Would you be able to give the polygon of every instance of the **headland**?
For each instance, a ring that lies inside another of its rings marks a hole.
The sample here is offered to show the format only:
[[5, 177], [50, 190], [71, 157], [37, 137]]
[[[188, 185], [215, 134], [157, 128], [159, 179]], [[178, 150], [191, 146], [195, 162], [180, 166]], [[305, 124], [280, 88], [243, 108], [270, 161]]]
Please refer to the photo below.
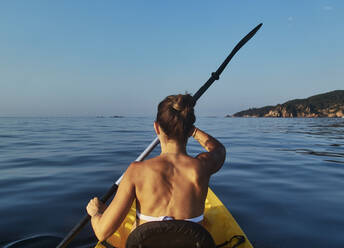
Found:
[[282, 104], [278, 104], [274, 106], [267, 106], [259, 108], [253, 108], [235, 113], [232, 117], [273, 117], [292, 118], [297, 117], [306, 118], [329, 117], [340, 118], [344, 117], [344, 90], [337, 90], [326, 93], [312, 96], [308, 98], [302, 99], [296, 99], [286, 102]]

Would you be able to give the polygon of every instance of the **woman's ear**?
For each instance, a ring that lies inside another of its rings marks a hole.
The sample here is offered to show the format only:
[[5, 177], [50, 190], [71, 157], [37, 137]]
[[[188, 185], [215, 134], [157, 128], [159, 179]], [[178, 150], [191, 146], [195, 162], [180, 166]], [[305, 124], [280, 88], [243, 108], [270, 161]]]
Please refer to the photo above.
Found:
[[154, 122], [154, 128], [157, 135], [160, 135], [160, 127], [158, 123], [156, 122]]

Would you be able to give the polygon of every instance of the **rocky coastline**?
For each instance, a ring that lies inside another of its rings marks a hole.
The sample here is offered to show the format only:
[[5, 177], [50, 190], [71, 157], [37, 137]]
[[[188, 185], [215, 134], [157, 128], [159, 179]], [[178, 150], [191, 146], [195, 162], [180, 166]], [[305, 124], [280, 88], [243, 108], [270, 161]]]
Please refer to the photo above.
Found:
[[273, 106], [267, 106], [260, 108], [253, 108], [235, 113], [235, 114], [230, 117], [265, 117], [288, 118], [294, 118], [298, 117], [303, 118], [316, 118], [320, 117], [339, 118], [344, 118], [344, 90], [337, 90], [330, 92], [326, 93], [317, 95], [304, 99], [297, 99]]

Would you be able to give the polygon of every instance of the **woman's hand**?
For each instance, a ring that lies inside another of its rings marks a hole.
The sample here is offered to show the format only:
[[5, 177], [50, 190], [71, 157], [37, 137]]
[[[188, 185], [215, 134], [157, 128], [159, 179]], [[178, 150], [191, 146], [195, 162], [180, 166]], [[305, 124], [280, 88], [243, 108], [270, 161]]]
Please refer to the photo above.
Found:
[[100, 201], [97, 197], [94, 197], [94, 198], [90, 200], [86, 208], [88, 214], [92, 217], [96, 215], [97, 214], [101, 214], [105, 211], [106, 207], [106, 205]]

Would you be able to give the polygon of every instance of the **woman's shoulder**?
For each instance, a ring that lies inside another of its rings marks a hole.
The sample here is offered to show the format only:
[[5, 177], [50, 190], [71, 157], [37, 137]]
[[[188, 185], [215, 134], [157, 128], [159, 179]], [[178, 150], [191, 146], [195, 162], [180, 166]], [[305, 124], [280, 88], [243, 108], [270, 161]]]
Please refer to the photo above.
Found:
[[173, 168], [177, 168], [185, 170], [195, 170], [201, 173], [204, 168], [204, 161], [203, 161], [197, 157], [187, 156], [183, 156], [183, 158], [173, 159], [169, 159], [163, 156], [158, 156], [150, 159], [138, 162], [132, 162], [128, 168], [131, 174], [136, 177], [137, 176], [141, 177], [143, 175], [155, 174], [159, 174], [163, 172], [166, 172]]
[[161, 159], [159, 157], [155, 157], [142, 161], [137, 161], [133, 162], [129, 165], [128, 170], [138, 173], [140, 173], [144, 170], [146, 170], [153, 167], [158, 164], [161, 163]]

